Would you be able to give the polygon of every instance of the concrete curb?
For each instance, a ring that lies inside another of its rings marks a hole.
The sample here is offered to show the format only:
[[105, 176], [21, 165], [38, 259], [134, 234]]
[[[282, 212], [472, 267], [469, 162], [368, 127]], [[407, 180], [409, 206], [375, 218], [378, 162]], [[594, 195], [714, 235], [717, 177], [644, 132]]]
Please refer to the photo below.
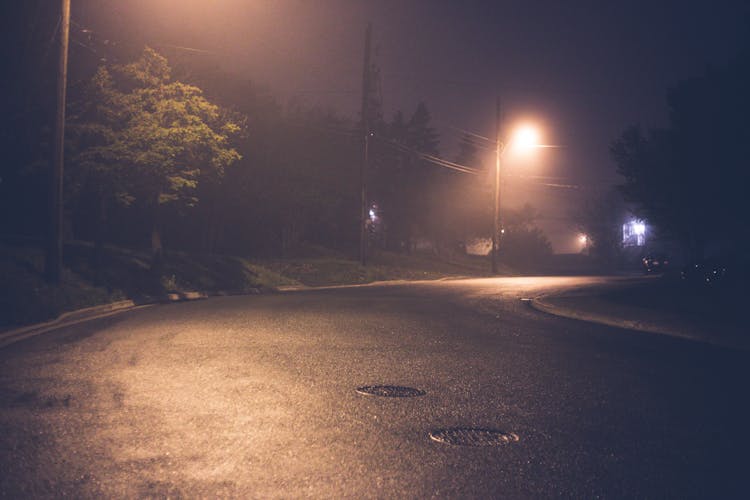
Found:
[[[125, 300], [81, 309], [64, 313], [57, 318], [46, 322], [34, 324], [0, 332], [0, 349], [22, 340], [60, 328], [128, 311], [160, 304], [199, 300], [215, 297], [247, 295], [255, 295], [265, 293], [262, 288], [253, 288], [243, 291], [220, 291], [204, 292], [200, 291], [174, 292], [142, 301]], [[293, 292], [369, 286], [390, 283], [393, 281], [383, 281], [362, 284], [344, 285], [337, 285], [314, 287], [303, 285], [293, 285], [270, 288], [266, 289], [267, 292], [276, 293]]]
[[[172, 292], [160, 297], [151, 298], [144, 301], [125, 300], [81, 309], [64, 313], [55, 319], [46, 322], [34, 324], [0, 332], [0, 349], [25, 339], [48, 332], [55, 329], [73, 325], [100, 318], [110, 316], [131, 310], [148, 307], [155, 305], [206, 299], [212, 297], [263, 294], [264, 290], [260, 288], [253, 288], [242, 291], [220, 291], [204, 292], [200, 291], [178, 292]], [[268, 288], [266, 292], [277, 293], [361, 287], [384, 285], [402, 284], [411, 281], [407, 280], [386, 280], [360, 284], [319, 286], [291, 285]], [[416, 280], [428, 282], [436, 280]]]
[[750, 351], [750, 344], [740, 339], [722, 338], [715, 338], [690, 332], [685, 329], [647, 321], [631, 320], [583, 310], [560, 306], [552, 303], [548, 300], [557, 297], [576, 297], [573, 295], [559, 295], [541, 296], [525, 301], [535, 310], [555, 316], [601, 324], [618, 328], [648, 333], [671, 336], [698, 342], [729, 348]]
[[667, 328], [663, 328], [657, 325], [651, 324], [647, 322], [615, 318], [609, 316], [567, 308], [555, 305], [546, 300], [547, 296], [542, 296], [528, 301], [531, 307], [541, 312], [557, 316], [584, 321], [597, 323], [615, 327], [640, 331], [651, 333], [658, 333], [671, 335], [675, 335], [674, 331]]
[[46, 322], [30, 325], [0, 333], [0, 349], [17, 342], [61, 327], [74, 325], [98, 318], [110, 316], [126, 311], [149, 306], [154, 303], [137, 304], [131, 300], [125, 300], [112, 303], [77, 310], [64, 313], [57, 318]]
[[454, 281], [466, 279], [484, 278], [485, 277], [465, 276], [452, 276], [432, 279], [419, 279], [411, 280], [405, 279], [381, 280], [364, 283], [358, 283], [335, 285], [322, 285], [318, 286], [298, 285], [284, 285], [270, 289], [271, 291], [280, 293], [287, 292], [314, 291], [319, 291], [354, 288], [389, 286], [397, 286], [407, 284], [415, 284], [432, 283], [448, 281]]
[[0, 349], [25, 339], [51, 331], [55, 329], [78, 324], [92, 320], [115, 315], [124, 312], [156, 305], [205, 299], [212, 296], [248, 295], [262, 293], [260, 289], [252, 289], [245, 292], [237, 292], [219, 291], [210, 293], [197, 291], [170, 293], [142, 301], [125, 300], [81, 309], [64, 313], [55, 319], [46, 322], [29, 325], [14, 329], [0, 332]]

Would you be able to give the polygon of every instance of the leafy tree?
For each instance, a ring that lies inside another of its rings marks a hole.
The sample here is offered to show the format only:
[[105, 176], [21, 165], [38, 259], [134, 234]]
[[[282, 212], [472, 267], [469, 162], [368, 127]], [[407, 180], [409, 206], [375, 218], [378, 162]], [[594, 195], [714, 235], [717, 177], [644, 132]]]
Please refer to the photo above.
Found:
[[138, 60], [129, 64], [99, 68], [91, 83], [88, 102], [81, 107], [85, 110], [77, 115], [78, 141], [74, 164], [110, 198], [139, 205], [150, 213], [154, 267], [159, 268], [162, 255], [162, 212], [165, 205], [193, 206], [197, 202], [196, 188], [200, 182], [216, 182], [223, 177], [224, 169], [241, 158], [239, 153], [229, 145], [230, 138], [242, 129], [234, 116], [229, 116], [205, 98], [200, 88], [170, 79], [170, 68], [165, 58], [147, 47]]
[[500, 240], [499, 255], [502, 260], [512, 265], [527, 268], [538, 266], [551, 256], [552, 252], [551, 244], [541, 229], [534, 224], [538, 218], [538, 212], [529, 204], [525, 204], [522, 208], [517, 210], [505, 209], [503, 233]]
[[619, 172], [626, 179], [620, 189], [627, 200], [636, 203], [638, 215], [659, 227], [663, 233], [682, 241], [691, 248], [695, 256], [700, 256], [707, 241], [722, 243], [737, 249], [746, 248], [750, 242], [750, 231], [747, 224], [737, 224], [736, 220], [745, 220], [748, 213], [746, 198], [747, 145], [750, 141], [750, 126], [747, 117], [750, 113], [750, 102], [747, 91], [750, 86], [750, 58], [746, 55], [724, 68], [710, 70], [698, 77], [683, 81], [669, 91], [667, 100], [670, 112], [669, 126], [663, 129], [646, 132], [637, 127], [629, 127], [612, 146], [611, 151]]
[[485, 237], [491, 234], [492, 228], [493, 206], [493, 186], [486, 166], [481, 165], [478, 149], [474, 138], [465, 133], [460, 140], [456, 163], [472, 168], [477, 171], [477, 174], [455, 174], [451, 187], [451, 209], [454, 216], [451, 224], [457, 239], [465, 242], [469, 239], [479, 237]]
[[391, 122], [384, 127], [383, 138], [378, 144], [388, 152], [382, 156], [374, 183], [376, 195], [380, 200], [387, 226], [387, 244], [391, 249], [411, 252], [415, 230], [424, 235], [434, 236], [434, 220], [431, 213], [437, 168], [421, 159], [419, 153], [437, 155], [439, 142], [438, 135], [430, 123], [431, 119], [429, 111], [424, 103], [419, 103], [415, 111], [407, 122], [402, 112], [396, 112]]
[[[87, 83], [68, 107], [68, 131], [66, 139], [68, 152], [68, 166], [65, 170], [66, 176], [66, 193], [68, 198], [85, 206], [84, 211], [92, 205], [96, 213], [95, 248], [94, 261], [97, 281], [102, 270], [103, 244], [109, 209], [114, 202], [127, 206], [134, 200], [126, 185], [124, 165], [120, 160], [123, 155], [116, 145], [117, 137], [122, 119], [121, 103], [109, 71], [102, 66]], [[86, 205], [87, 196], [94, 199], [93, 204]]]
[[601, 265], [609, 267], [619, 264], [622, 257], [622, 226], [627, 212], [620, 195], [617, 191], [612, 190], [586, 200], [581, 208], [573, 217], [577, 221], [578, 229], [588, 237], [587, 246], [589, 255], [595, 259]]
[[406, 145], [422, 153], [437, 155], [439, 151], [439, 136], [435, 129], [431, 126], [431, 115], [424, 102], [419, 102], [415, 111], [406, 126]]
[[397, 110], [390, 123], [385, 123], [380, 134], [375, 134], [372, 149], [375, 161], [371, 163], [371, 172], [370, 179], [371, 197], [378, 205], [385, 224], [385, 239], [384, 244], [388, 249], [400, 251], [404, 250], [409, 237], [409, 230], [410, 222], [404, 219], [407, 209], [407, 198], [404, 185], [407, 181], [409, 175], [408, 156], [398, 145], [405, 145], [407, 133], [407, 125], [402, 112]]
[[358, 168], [351, 167], [358, 164], [359, 154], [355, 139], [350, 132], [352, 124], [330, 113], [317, 110], [306, 111], [298, 109], [289, 112], [282, 126], [283, 133], [277, 136], [269, 162], [262, 167], [260, 189], [264, 192], [255, 192], [265, 212], [263, 225], [275, 229], [276, 248], [281, 255], [287, 254], [302, 242], [326, 243], [336, 247], [346, 247], [357, 240], [352, 230], [356, 229], [359, 211], [357, 183]]

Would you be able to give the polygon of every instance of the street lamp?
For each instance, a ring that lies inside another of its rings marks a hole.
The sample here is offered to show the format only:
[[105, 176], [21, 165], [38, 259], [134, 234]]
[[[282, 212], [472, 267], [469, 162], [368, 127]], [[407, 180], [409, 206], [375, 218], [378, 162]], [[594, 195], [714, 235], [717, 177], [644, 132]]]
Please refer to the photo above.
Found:
[[509, 142], [502, 142], [500, 136], [500, 103], [498, 97], [496, 109], [496, 154], [495, 171], [494, 194], [494, 211], [491, 256], [491, 267], [493, 275], [497, 273], [497, 251], [499, 247], [498, 236], [499, 238], [500, 196], [500, 164], [501, 158], [505, 151], [509, 148], [517, 152], [525, 152], [535, 148], [540, 147], [539, 142], [539, 130], [528, 124], [520, 127], [515, 130]]
[[522, 152], [531, 150], [531, 149], [539, 146], [539, 133], [538, 129], [528, 124], [526, 124], [521, 126], [515, 131], [510, 145], [515, 150]]
[[586, 234], [581, 233], [578, 237], [578, 241], [581, 247], [581, 253], [586, 254], [588, 253], [590, 239], [587, 234]]

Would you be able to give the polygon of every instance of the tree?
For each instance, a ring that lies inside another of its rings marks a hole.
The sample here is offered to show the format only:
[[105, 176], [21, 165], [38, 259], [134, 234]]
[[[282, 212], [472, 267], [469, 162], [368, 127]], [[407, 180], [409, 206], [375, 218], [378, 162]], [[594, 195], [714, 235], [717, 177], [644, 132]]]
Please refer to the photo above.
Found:
[[685, 243], [696, 257], [700, 257], [707, 242], [721, 243], [734, 249], [746, 248], [750, 242], [750, 231], [747, 224], [737, 224], [736, 220], [746, 220], [748, 213], [746, 198], [747, 145], [750, 141], [750, 101], [747, 90], [750, 86], [750, 58], [746, 55], [724, 68], [709, 70], [700, 76], [681, 82], [669, 91], [667, 100], [670, 112], [669, 125], [663, 129], [644, 132], [638, 127], [629, 127], [613, 145], [610, 151], [624, 180], [621, 190], [627, 200], [636, 203], [637, 214], [660, 228], [663, 232]]
[[578, 228], [587, 238], [587, 246], [589, 255], [605, 266], [610, 267], [618, 264], [622, 256], [622, 226], [627, 212], [619, 193], [614, 190], [587, 199], [579, 211], [572, 216], [577, 222]]
[[477, 174], [470, 174], [456, 173], [452, 175], [452, 182], [450, 188], [451, 211], [453, 215], [451, 224], [456, 238], [464, 242], [470, 239], [481, 237], [489, 237], [492, 231], [493, 203], [492, 183], [486, 167], [481, 164], [476, 140], [470, 135], [464, 133], [459, 143], [459, 151], [456, 157], [456, 163], [476, 170]]
[[439, 146], [439, 136], [435, 129], [431, 126], [431, 115], [425, 103], [420, 101], [406, 126], [406, 145], [417, 150], [421, 153], [425, 153], [433, 155], [437, 155]]
[[552, 253], [551, 244], [541, 229], [535, 225], [539, 215], [537, 211], [530, 204], [526, 204], [520, 209], [504, 209], [504, 232], [500, 240], [499, 255], [504, 262], [520, 267], [529, 268], [541, 265]]
[[139, 205], [148, 211], [151, 221], [153, 267], [158, 270], [162, 257], [161, 217], [164, 205], [194, 206], [197, 201], [195, 190], [200, 182], [215, 182], [223, 177], [224, 169], [241, 157], [229, 144], [230, 137], [242, 130], [237, 121], [205, 98], [200, 88], [170, 79], [170, 68], [165, 58], [147, 47], [136, 62], [100, 69], [93, 78], [87, 103], [82, 106], [85, 111], [77, 115], [78, 151], [74, 162], [80, 170], [97, 183], [104, 196]]
[[246, 255], [283, 256], [299, 251], [305, 243], [319, 244], [349, 253], [356, 249], [359, 208], [358, 195], [358, 171], [361, 155], [361, 135], [357, 131], [357, 124], [326, 109], [309, 109], [293, 99], [284, 107], [267, 90], [236, 74], [220, 71], [213, 66], [197, 70], [192, 66], [181, 71], [193, 82], [198, 82], [211, 100], [246, 115], [251, 136], [242, 135], [235, 143], [243, 158], [235, 162], [218, 185], [199, 182], [197, 192], [200, 202], [192, 212], [194, 221], [189, 230], [181, 225], [173, 225], [180, 233], [169, 232], [169, 237], [183, 240], [181, 245], [186, 246], [190, 232], [194, 233], [197, 225], [208, 227], [211, 244], [203, 247], [221, 252]]
[[410, 252], [413, 246], [413, 237], [416, 229], [423, 234], [431, 234], [433, 221], [430, 211], [432, 207], [432, 196], [435, 190], [436, 167], [428, 164], [420, 157], [420, 153], [437, 155], [439, 142], [438, 135], [430, 123], [431, 119], [429, 111], [424, 103], [419, 103], [415, 111], [407, 122], [400, 111], [396, 112], [391, 122], [385, 125], [382, 140], [378, 143], [383, 152], [379, 158], [377, 170], [373, 184], [376, 195], [381, 202], [388, 235], [387, 240], [389, 248]]
[[70, 168], [66, 168], [66, 189], [68, 197], [81, 203], [87, 194], [94, 198], [93, 208], [96, 212], [95, 247], [94, 261], [95, 281], [99, 281], [101, 277], [103, 253], [103, 244], [108, 210], [111, 204], [118, 203], [128, 206], [133, 200], [126, 187], [123, 165], [120, 159], [122, 155], [116, 146], [117, 137], [122, 119], [121, 103], [108, 70], [101, 66], [88, 83], [83, 86], [79, 95], [69, 103], [67, 148]]
[[290, 111], [274, 144], [272, 158], [268, 164], [261, 167], [263, 183], [258, 186], [263, 192], [257, 193], [266, 215], [265, 226], [276, 228], [277, 250], [283, 256], [303, 242], [326, 243], [335, 247], [346, 247], [355, 241], [350, 230], [355, 229], [358, 213], [356, 199], [356, 170], [351, 165], [356, 165], [359, 157], [354, 136], [350, 134], [352, 124], [327, 111], [294, 109]]
[[371, 158], [370, 189], [372, 198], [378, 205], [385, 224], [385, 247], [397, 251], [404, 250], [409, 237], [409, 222], [404, 219], [407, 212], [407, 202], [406, 189], [404, 185], [408, 176], [408, 157], [398, 145], [405, 145], [407, 134], [407, 125], [402, 112], [397, 110], [390, 122], [384, 124], [380, 133], [374, 136]]

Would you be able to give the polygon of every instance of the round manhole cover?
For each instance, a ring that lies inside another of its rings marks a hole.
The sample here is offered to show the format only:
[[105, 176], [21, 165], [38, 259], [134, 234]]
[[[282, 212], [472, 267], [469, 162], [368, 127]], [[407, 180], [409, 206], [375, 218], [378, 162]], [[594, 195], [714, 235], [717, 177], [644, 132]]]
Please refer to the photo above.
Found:
[[376, 386], [368, 386], [358, 387], [355, 391], [361, 394], [388, 397], [411, 397], [422, 396], [426, 394], [426, 392], [415, 388], [401, 386], [383, 385], [378, 385]]
[[472, 428], [450, 428], [448, 429], [441, 429], [430, 432], [430, 438], [435, 441], [446, 444], [464, 446], [498, 446], [519, 441], [519, 437], [515, 434], [492, 429]]

